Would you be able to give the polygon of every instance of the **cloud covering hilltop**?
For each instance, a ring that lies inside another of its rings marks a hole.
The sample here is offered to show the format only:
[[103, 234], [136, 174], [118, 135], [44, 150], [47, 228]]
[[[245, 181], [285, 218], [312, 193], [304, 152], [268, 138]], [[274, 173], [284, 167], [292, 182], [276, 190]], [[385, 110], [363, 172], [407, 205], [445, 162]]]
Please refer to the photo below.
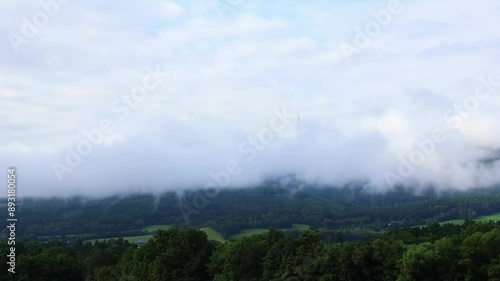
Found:
[[96, 1], [45, 0], [41, 2], [22, 0], [0, 3], [0, 158], [0, 168], [17, 167], [19, 179], [19, 195], [40, 195], [103, 194], [134, 190], [156, 191], [185, 189], [214, 183], [226, 186], [249, 186], [275, 175], [296, 174], [299, 179], [312, 183], [339, 185], [355, 180], [367, 182], [371, 189], [384, 190], [397, 183], [419, 186], [434, 185], [444, 189], [467, 189], [500, 183], [500, 68], [500, 17], [500, 2], [488, 0], [477, 3], [469, 1], [322, 1], [304, 2], [243, 0], [239, 1], [127, 1], [123, 3]]

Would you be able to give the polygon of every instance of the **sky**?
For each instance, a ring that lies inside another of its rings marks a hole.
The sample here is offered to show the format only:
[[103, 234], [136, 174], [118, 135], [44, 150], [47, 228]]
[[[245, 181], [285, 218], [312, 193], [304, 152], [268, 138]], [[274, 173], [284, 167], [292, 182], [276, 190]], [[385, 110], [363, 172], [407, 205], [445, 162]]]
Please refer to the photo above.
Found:
[[466, 190], [500, 184], [500, 2], [495, 0], [349, 1], [219, 0], [209, 1], [179, 0], [113, 1], [39, 0], [0, 1], [0, 169], [4, 169], [6, 190], [7, 168], [16, 167], [19, 196], [106, 195], [123, 192], [158, 192], [210, 187], [242, 187], [258, 185], [267, 178], [292, 174], [305, 183], [326, 186], [342, 186], [353, 181], [364, 183], [367, 190], [387, 191], [397, 184], [419, 188], [431, 186], [444, 190]]

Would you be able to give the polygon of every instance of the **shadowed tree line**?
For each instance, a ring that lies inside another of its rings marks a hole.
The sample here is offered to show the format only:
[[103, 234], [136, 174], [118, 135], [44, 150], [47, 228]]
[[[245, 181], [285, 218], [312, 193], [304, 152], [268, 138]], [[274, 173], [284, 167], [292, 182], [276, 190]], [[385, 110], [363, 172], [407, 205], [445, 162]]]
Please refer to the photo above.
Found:
[[[476, 223], [468, 220], [464, 225], [434, 225], [422, 228], [413, 228], [391, 231], [379, 237], [355, 242], [343, 242], [327, 243], [322, 233], [315, 231], [306, 231], [300, 236], [287, 236], [284, 232], [274, 229], [264, 235], [256, 235], [223, 243], [210, 241], [204, 232], [196, 229], [173, 229], [157, 232], [152, 240], [138, 248], [122, 239], [91, 243], [41, 242], [18, 242], [16, 246], [17, 260], [15, 276], [7, 273], [7, 263], [1, 263], [0, 280], [36, 281], [107, 280], [119, 280], [218, 281], [273, 281], [388, 280], [416, 280], [420, 281], [431, 280], [500, 280], [500, 223]], [[9, 246], [4, 242], [0, 248], [1, 255], [5, 257], [8, 253]]]

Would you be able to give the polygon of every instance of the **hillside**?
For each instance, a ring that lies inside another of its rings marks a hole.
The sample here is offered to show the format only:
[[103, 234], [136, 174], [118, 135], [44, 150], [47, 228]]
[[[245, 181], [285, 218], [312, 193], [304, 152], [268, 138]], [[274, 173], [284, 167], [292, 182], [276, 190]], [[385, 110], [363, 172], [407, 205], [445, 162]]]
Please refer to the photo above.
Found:
[[[202, 206], [195, 204], [200, 193], [195, 191], [186, 192], [181, 200], [175, 193], [165, 193], [159, 196], [148, 194], [133, 194], [126, 196], [116, 196], [99, 199], [90, 199], [82, 197], [41, 199], [31, 198], [24, 198], [19, 206], [18, 213], [20, 223], [17, 231], [19, 237], [28, 240], [41, 240], [64, 236], [70, 240], [79, 237], [85, 240], [100, 238], [141, 236], [155, 234], [153, 230], [147, 226], [164, 225], [178, 227], [211, 228], [225, 238], [241, 235], [245, 231], [251, 234], [253, 229], [265, 229], [272, 227], [300, 235], [301, 230], [294, 229], [292, 225], [304, 225], [313, 230], [317, 230], [334, 235], [340, 232], [348, 239], [357, 239], [386, 231], [407, 227], [425, 225], [453, 220], [460, 223], [467, 219], [498, 218], [495, 214], [500, 212], [500, 194], [497, 188], [465, 193], [454, 193], [437, 195], [432, 189], [417, 196], [412, 190], [399, 189], [383, 194], [371, 194], [360, 188], [351, 187], [339, 188], [319, 188], [307, 187], [299, 189], [291, 187], [281, 187], [271, 184], [263, 187], [221, 191]], [[193, 210], [186, 221], [185, 208]]]

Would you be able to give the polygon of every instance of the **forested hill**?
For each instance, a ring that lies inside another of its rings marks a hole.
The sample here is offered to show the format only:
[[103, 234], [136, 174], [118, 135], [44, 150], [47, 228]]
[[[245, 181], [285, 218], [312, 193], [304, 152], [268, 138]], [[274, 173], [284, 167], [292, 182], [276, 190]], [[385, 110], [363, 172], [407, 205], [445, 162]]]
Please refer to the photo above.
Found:
[[[295, 224], [307, 225], [313, 230], [318, 230], [335, 235], [341, 232], [348, 239], [354, 239], [390, 230], [451, 220], [475, 219], [500, 212], [500, 193], [498, 188], [465, 193], [437, 194], [431, 189], [416, 195], [413, 190], [398, 189], [382, 194], [371, 194], [357, 187], [331, 188], [312, 188], [281, 187], [276, 184], [270, 183], [262, 187], [222, 191], [217, 194], [200, 200], [202, 192], [190, 191], [180, 197], [175, 193], [165, 193], [159, 196], [148, 194], [133, 194], [126, 196], [114, 196], [101, 199], [90, 199], [82, 197], [41, 199], [31, 198], [24, 198], [18, 206], [18, 237], [27, 240], [42, 240], [48, 237], [66, 235], [73, 238], [80, 237], [87, 239], [131, 236], [151, 234], [143, 229], [149, 225], [168, 225], [181, 228], [191, 227], [195, 228], [210, 227], [226, 238], [246, 229], [265, 228], [273, 227], [283, 229], [290, 229]], [[186, 210], [194, 211], [187, 216], [190, 221], [186, 221]], [[2, 212], [3, 217], [8, 212]]]

